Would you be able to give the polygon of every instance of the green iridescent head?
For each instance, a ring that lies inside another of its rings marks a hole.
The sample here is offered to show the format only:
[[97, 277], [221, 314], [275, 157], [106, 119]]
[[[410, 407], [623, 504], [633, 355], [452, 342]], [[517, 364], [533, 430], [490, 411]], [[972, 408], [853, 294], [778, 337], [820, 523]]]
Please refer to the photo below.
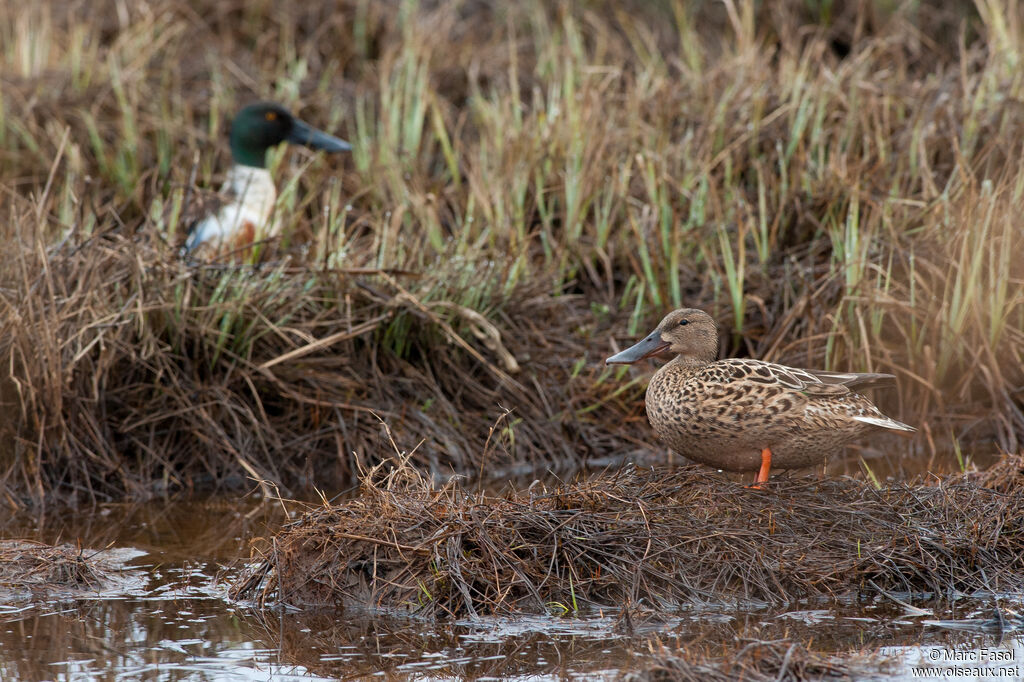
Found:
[[265, 167], [267, 150], [283, 142], [297, 144], [332, 153], [351, 150], [351, 145], [347, 142], [317, 129], [294, 117], [282, 106], [274, 103], [260, 102], [244, 107], [236, 116], [232, 123], [230, 144], [233, 160], [238, 164], [261, 168]]

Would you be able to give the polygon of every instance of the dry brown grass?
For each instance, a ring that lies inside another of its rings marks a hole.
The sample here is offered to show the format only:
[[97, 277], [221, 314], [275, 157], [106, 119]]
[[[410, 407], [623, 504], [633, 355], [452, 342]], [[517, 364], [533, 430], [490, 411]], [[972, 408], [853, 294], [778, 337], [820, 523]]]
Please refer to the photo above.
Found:
[[681, 604], [744, 601], [781, 603], [809, 597], [848, 598], [861, 591], [930, 592], [934, 594], [1024, 589], [1024, 506], [1019, 479], [1013, 491], [999, 492], [965, 476], [878, 488], [854, 479], [778, 479], [759, 492], [690, 466], [673, 471], [628, 468], [548, 490], [538, 486], [500, 498], [466, 492], [454, 483], [434, 488], [413, 467], [400, 467], [383, 476], [379, 470], [364, 477], [358, 497], [347, 502], [310, 507], [303, 516], [257, 548], [255, 562], [231, 589], [234, 597], [254, 600], [260, 606], [279, 604], [406, 609], [440, 617], [550, 611], [560, 613], [641, 603], [656, 608], [675, 608]]
[[[113, 234], [23, 261], [21, 290], [30, 293], [16, 312], [16, 332], [6, 339], [15, 395], [21, 402], [20, 441], [0, 459], [9, 489], [35, 491], [42, 500], [50, 489], [76, 492], [93, 500], [125, 493], [143, 498], [161, 490], [238, 486], [241, 475], [278, 489], [341, 486], [354, 478], [354, 468], [376, 465], [387, 437], [382, 419], [404, 432], [424, 434], [427, 440], [414, 449], [413, 463], [434, 475], [508, 471], [523, 463], [557, 469], [579, 464], [587, 456], [614, 454], [627, 432], [612, 435], [599, 419], [577, 416], [574, 409], [594, 401], [594, 386], [573, 378], [565, 357], [586, 356], [577, 335], [587, 325], [567, 299], [552, 298], [520, 288], [506, 301], [483, 302], [503, 327], [448, 299], [420, 300], [421, 280], [383, 271], [327, 272], [281, 267], [194, 269], [167, 257], [164, 250]], [[529, 358], [532, 370], [525, 378], [514, 358]], [[389, 335], [399, 338], [400, 352], [386, 350]], [[42, 338], [60, 341], [54, 346], [37, 343]], [[486, 448], [477, 439], [490, 433]]]
[[110, 569], [94, 558], [95, 552], [83, 553], [83, 549], [65, 545], [55, 546], [24, 540], [6, 540], [0, 543], [0, 588], [17, 593], [26, 591], [41, 592], [68, 589], [97, 589], [105, 583]]
[[[351, 479], [357, 462], [372, 465], [379, 428], [371, 409], [420, 447], [417, 461], [437, 473], [566, 467], [586, 457], [661, 451], [642, 442], [641, 377], [601, 368], [599, 360], [677, 305], [705, 307], [724, 325], [723, 352], [810, 366], [896, 372], [901, 390], [885, 409], [923, 429], [919, 448], [949, 470], [953, 452], [1018, 451], [1024, 431], [1024, 243], [1017, 219], [1023, 195], [1024, 7], [1015, 2], [831, 3], [606, 3], [354, 2], [277, 5], [169, 1], [111, 3], [88, 6], [10, 2], [0, 10], [0, 212], [0, 360], [1, 364], [0, 485], [8, 505], [58, 496], [136, 496], [260, 477], [284, 487]], [[212, 187], [227, 164], [223, 130], [242, 102], [279, 99], [313, 122], [354, 141], [353, 155], [327, 159], [288, 149], [272, 155], [284, 237], [264, 250], [264, 267], [185, 270], [173, 253], [185, 227], [176, 219], [190, 179]]]

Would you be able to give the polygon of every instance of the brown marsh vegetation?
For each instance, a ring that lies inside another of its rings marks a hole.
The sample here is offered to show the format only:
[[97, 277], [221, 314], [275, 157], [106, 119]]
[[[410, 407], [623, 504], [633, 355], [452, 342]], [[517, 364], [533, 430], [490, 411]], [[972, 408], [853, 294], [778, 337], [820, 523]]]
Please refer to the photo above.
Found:
[[[951, 451], [1016, 451], [1024, 434], [1024, 238], [1019, 219], [1024, 192], [1024, 9], [1014, 1], [887, 3], [616, 2], [438, 2], [239, 3], [154, 0], [136, 3], [7, 3], [0, 9], [1, 357], [0, 486], [6, 505], [63, 497], [97, 499], [200, 487], [234, 487], [256, 477], [283, 490], [342, 484], [389, 453], [381, 421], [416, 446], [411, 462], [436, 474], [568, 468], [590, 459], [661, 455], [642, 418], [643, 373], [602, 367], [600, 359], [680, 304], [706, 308], [725, 326], [723, 352], [816, 367], [894, 372], [901, 385], [887, 412], [922, 429], [919, 445], [939, 468], [954, 469]], [[254, 98], [279, 100], [313, 123], [354, 142], [352, 155], [333, 159], [285, 148], [272, 156], [284, 237], [262, 247], [255, 264], [188, 267], [177, 259], [182, 207], [192, 185], [215, 186], [228, 163], [225, 132], [233, 111]]]
[[[342, 504], [313, 506], [271, 539], [256, 545], [257, 560], [232, 587], [233, 596], [267, 605], [373, 607], [447, 618], [549, 612], [558, 615], [640, 604], [658, 610], [681, 604], [792, 604], [802, 600], [854, 600], [858, 595], [1014, 593], [1024, 589], [1024, 501], [1020, 487], [1021, 457], [1012, 456], [984, 475], [953, 474], [935, 484], [920, 480], [880, 487], [855, 478], [784, 478], [775, 480], [767, 492], [753, 491], [693, 465], [672, 471], [629, 467], [548, 489], [538, 485], [500, 497], [466, 492], [455, 480], [437, 489], [411, 466], [365, 475], [357, 497]], [[1016, 484], [1007, 485], [1006, 472], [1018, 472]]]
[[96, 590], [107, 581], [113, 567], [102, 558], [98, 558], [99, 552], [66, 545], [56, 546], [22, 540], [0, 540], [0, 589], [6, 602], [28, 593], [39, 593], [57, 590]]

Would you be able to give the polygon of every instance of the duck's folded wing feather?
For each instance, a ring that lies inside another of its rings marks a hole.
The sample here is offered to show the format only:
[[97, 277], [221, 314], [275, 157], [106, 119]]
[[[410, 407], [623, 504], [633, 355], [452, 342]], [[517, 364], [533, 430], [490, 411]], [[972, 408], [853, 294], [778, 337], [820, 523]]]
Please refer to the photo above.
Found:
[[893, 374], [877, 373], [836, 372], [821, 370], [801, 370], [806, 374], [810, 374], [822, 383], [832, 385], [841, 385], [851, 389], [860, 389], [890, 387], [895, 386], [896, 378]]
[[841, 395], [857, 389], [875, 388], [895, 385], [895, 376], [888, 374], [870, 373], [837, 372], [822, 370], [809, 370], [756, 360], [732, 360], [735, 378], [742, 378], [766, 384], [773, 383], [793, 390], [819, 395]]
[[229, 197], [223, 193], [193, 187], [186, 194], [187, 201], [183, 208], [177, 225], [172, 226], [176, 231], [182, 227], [186, 236], [181, 248], [184, 253], [191, 252], [211, 237], [210, 226], [217, 223], [219, 214], [229, 202]]

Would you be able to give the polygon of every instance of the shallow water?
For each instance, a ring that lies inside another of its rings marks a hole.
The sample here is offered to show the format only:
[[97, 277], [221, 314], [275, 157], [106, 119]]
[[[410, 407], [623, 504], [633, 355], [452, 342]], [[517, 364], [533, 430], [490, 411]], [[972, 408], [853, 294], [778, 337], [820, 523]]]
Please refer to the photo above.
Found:
[[[94, 511], [56, 514], [40, 519], [10, 519], [0, 527], [0, 537], [76, 543], [91, 550], [107, 548], [109, 561], [122, 569], [111, 584], [85, 593], [21, 594], [0, 591], [0, 680], [312, 680], [381, 676], [387, 679], [450, 678], [495, 679], [612, 679], [623, 671], [642, 668], [654, 650], [685, 647], [726, 655], [753, 640], [793, 639], [819, 652], [884, 654], [888, 660], [870, 660], [862, 666], [881, 679], [938, 679], [941, 670], [914, 678], [912, 666], [951, 665], [958, 678], [971, 667], [1004, 668], [1018, 664], [1024, 671], [1024, 641], [1017, 632], [1000, 636], [926, 624], [938, 618], [987, 618], [993, 607], [984, 600], [960, 600], [956, 612], [912, 613], [882, 594], [837, 608], [804, 603], [783, 611], [754, 606], [741, 610], [719, 604], [658, 619], [635, 611], [628, 622], [618, 613], [597, 613], [584, 618], [528, 617], [434, 624], [406, 616], [344, 612], [295, 613], [276, 611], [261, 615], [244, 604], [229, 602], [218, 576], [230, 578], [233, 570], [224, 567], [248, 553], [248, 540], [278, 526], [286, 517], [278, 506], [231, 501], [186, 502], [164, 504], [106, 505]], [[892, 595], [926, 608], [932, 606], [919, 597]]]

